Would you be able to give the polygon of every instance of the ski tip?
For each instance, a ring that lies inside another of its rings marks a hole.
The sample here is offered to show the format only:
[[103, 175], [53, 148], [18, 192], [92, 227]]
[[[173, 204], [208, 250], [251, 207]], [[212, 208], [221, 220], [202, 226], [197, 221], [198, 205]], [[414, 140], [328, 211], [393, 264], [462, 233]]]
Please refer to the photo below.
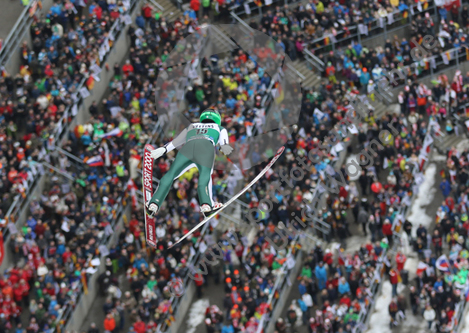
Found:
[[144, 149], [150, 151], [154, 150], [154, 147], [150, 144], [145, 144]]
[[285, 148], [285, 146], [283, 146], [278, 149], [276, 154], [279, 155], [277, 154], [282, 154], [284, 152]]

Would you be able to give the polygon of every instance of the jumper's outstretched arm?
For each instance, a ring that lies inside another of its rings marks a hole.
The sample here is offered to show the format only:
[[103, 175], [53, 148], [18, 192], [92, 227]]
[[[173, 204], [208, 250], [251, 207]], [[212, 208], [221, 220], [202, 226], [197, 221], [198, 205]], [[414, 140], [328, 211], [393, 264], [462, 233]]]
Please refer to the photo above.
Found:
[[233, 150], [233, 149], [229, 144], [229, 138], [227, 130], [223, 128], [220, 133], [219, 143], [220, 147], [220, 149], [223, 153], [223, 154], [227, 156], [230, 155]]
[[167, 153], [182, 145], [186, 142], [186, 136], [189, 128], [185, 128], [173, 141], [169, 142], [162, 147], [156, 149], [151, 152], [151, 156], [153, 159], [157, 159]]

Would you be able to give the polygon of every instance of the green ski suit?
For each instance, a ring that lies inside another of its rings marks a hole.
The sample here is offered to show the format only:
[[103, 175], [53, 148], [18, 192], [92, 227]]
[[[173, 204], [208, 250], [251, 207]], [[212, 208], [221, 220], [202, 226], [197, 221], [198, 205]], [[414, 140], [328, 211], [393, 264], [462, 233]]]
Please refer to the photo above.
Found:
[[199, 205], [208, 204], [213, 208], [212, 191], [212, 181], [211, 177], [215, 158], [215, 146], [220, 145], [224, 145], [229, 143], [228, 134], [224, 128], [214, 123], [193, 123], [176, 137], [173, 141], [165, 145], [166, 153], [173, 150], [177, 147], [183, 145], [167, 173], [162, 178], [156, 191], [150, 200], [150, 204], [154, 203], [160, 207], [168, 194], [174, 181], [194, 166], [199, 170], [198, 190]]

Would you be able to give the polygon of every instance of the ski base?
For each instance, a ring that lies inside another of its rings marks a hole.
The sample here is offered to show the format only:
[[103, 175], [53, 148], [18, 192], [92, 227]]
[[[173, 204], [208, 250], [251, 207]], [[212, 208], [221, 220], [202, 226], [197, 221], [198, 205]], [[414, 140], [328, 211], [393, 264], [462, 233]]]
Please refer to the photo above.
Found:
[[154, 148], [150, 144], [146, 144], [144, 149], [143, 166], [142, 174], [143, 178], [142, 182], [143, 184], [144, 206], [145, 224], [145, 228], [146, 242], [152, 247], [156, 248], [157, 244], [156, 233], [155, 231], [156, 217], [153, 217], [147, 214], [146, 205], [151, 199], [153, 195], [153, 159], [151, 156], [151, 152]]

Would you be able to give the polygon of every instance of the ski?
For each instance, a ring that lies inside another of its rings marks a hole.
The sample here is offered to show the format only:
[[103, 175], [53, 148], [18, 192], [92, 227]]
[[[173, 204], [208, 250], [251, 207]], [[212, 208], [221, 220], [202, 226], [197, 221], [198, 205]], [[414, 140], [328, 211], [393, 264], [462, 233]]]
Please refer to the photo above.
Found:
[[151, 216], [147, 215], [146, 210], [146, 205], [151, 199], [153, 195], [153, 159], [151, 156], [151, 152], [154, 148], [150, 144], [146, 144], [144, 150], [144, 154], [142, 172], [142, 177], [144, 201], [145, 228], [146, 242], [152, 247], [156, 248], [157, 242], [155, 230], [155, 226], [156, 218]]
[[278, 150], [267, 166], [253, 179], [250, 183], [234, 196], [219, 209], [215, 212], [211, 214], [193, 228], [187, 234], [182, 237], [175, 243], [169, 248], [173, 247], [191, 235], [195, 231], [206, 223], [212, 218], [218, 214], [222, 211], [237, 199], [256, 183], [260, 178], [264, 176], [266, 172], [270, 169], [284, 151], [286, 147], [282, 146]]

